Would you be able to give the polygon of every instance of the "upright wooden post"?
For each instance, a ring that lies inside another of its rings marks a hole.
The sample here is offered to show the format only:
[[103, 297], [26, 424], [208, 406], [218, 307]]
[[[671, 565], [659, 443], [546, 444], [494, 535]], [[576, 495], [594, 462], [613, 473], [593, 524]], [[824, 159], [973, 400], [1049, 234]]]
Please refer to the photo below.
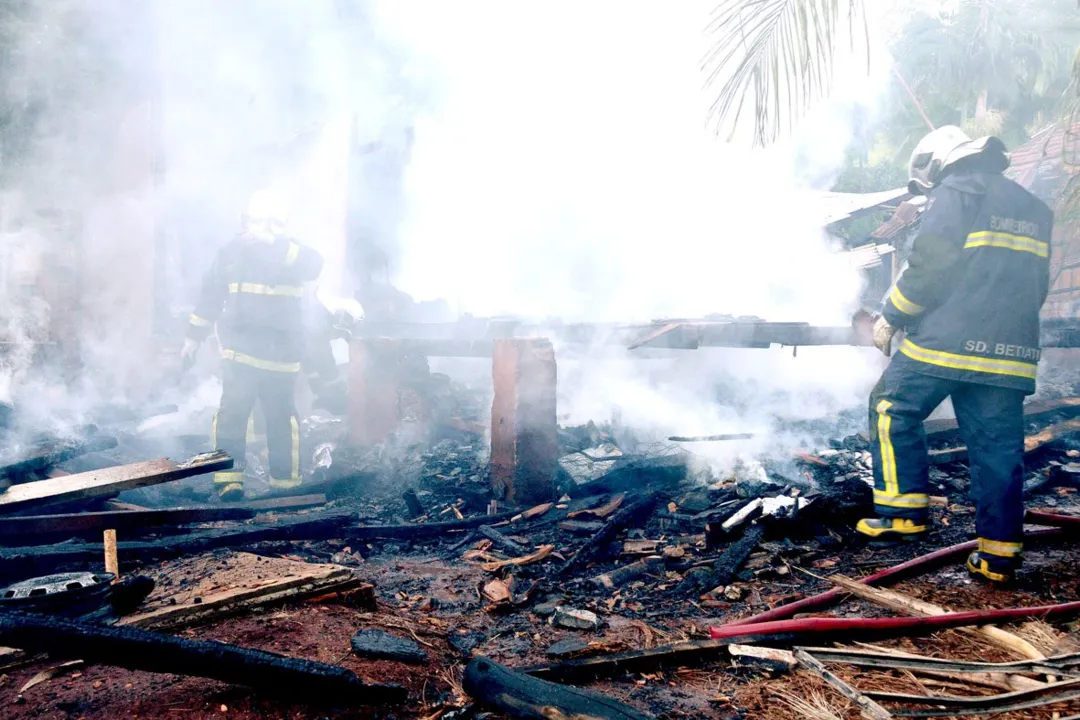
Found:
[[557, 369], [552, 343], [546, 339], [509, 338], [494, 340], [493, 357], [494, 396], [492, 410], [490, 477], [496, 495], [518, 504], [536, 504], [555, 499], [558, 464], [556, 401]]

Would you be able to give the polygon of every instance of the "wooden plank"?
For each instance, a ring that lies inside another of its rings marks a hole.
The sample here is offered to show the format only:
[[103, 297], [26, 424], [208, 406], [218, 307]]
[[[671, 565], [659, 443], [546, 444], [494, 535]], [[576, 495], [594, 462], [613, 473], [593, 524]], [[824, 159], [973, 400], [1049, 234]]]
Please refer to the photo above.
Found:
[[150, 574], [165, 577], [185, 576], [199, 578], [179, 588], [159, 583], [142, 610], [121, 620], [119, 624], [149, 629], [171, 629], [236, 615], [256, 608], [349, 590], [358, 590], [360, 603], [371, 608], [374, 603], [374, 587], [358, 578], [353, 570], [339, 565], [306, 563], [280, 558], [263, 557], [248, 553], [235, 553], [224, 559], [216, 556], [201, 556], [163, 565], [158, 571]]
[[256, 516], [256, 510], [248, 507], [223, 507], [219, 508], [171, 508], [152, 510], [125, 510], [28, 516], [0, 518], [0, 545], [40, 544], [60, 538], [99, 532], [106, 529], [125, 530], [140, 528], [229, 520], [246, 520]]
[[288, 497], [277, 497], [247, 502], [239, 507], [260, 512], [279, 510], [292, 510], [320, 506], [325, 504], [329, 500], [325, 494], [319, 493]]
[[75, 501], [107, 498], [122, 491], [169, 482], [203, 474], [233, 468], [233, 460], [222, 452], [200, 454], [181, 463], [165, 458], [12, 486], [0, 495], [0, 513], [9, 513], [29, 508], [43, 507]]
[[[295, 517], [280, 516], [275, 521], [195, 532], [181, 538], [167, 538], [135, 542], [118, 542], [118, 552], [125, 562], [144, 561], [199, 554], [223, 547], [239, 547], [265, 541], [339, 538], [346, 535], [346, 526], [356, 518], [352, 511], [336, 512], [321, 512]], [[87, 563], [99, 563], [102, 552], [102, 543], [67, 543], [32, 547], [0, 548], [0, 582], [53, 573]]]

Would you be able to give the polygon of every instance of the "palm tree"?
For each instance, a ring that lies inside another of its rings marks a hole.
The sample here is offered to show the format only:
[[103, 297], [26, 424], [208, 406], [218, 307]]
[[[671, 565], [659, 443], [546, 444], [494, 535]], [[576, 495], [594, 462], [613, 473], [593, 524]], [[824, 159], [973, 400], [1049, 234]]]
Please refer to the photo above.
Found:
[[[766, 145], [797, 121], [809, 105], [829, 92], [839, 43], [870, 42], [865, 11], [870, 0], [721, 0], [707, 28], [715, 37], [713, 48], [704, 61], [708, 84], [720, 84], [709, 117], [719, 131], [729, 131], [743, 118], [752, 114], [755, 142]], [[916, 92], [924, 79], [933, 78], [937, 102], [943, 107], [956, 107], [962, 120], [969, 120], [978, 127], [991, 128], [1003, 107], [1016, 111], [1027, 102], [1016, 121], [1022, 125], [1047, 109], [1041, 99], [1059, 99], [1065, 87], [1050, 80], [1062, 77], [1060, 69], [1067, 60], [1064, 38], [1076, 39], [1080, 24], [1076, 0], [963, 0], [948, 18], [924, 18], [906, 47], [896, 48], [906, 59], [917, 58], [925, 76], [913, 78]], [[1080, 89], [1080, 54], [1073, 73], [1075, 86]]]

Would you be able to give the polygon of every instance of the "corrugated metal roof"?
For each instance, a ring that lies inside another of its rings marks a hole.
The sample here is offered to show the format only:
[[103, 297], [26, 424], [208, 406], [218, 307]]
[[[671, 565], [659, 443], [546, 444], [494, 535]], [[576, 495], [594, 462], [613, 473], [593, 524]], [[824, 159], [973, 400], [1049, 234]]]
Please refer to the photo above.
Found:
[[872, 193], [841, 193], [835, 192], [823, 193], [818, 199], [821, 205], [823, 218], [822, 225], [827, 226], [848, 219], [886, 204], [897, 203], [911, 196], [905, 187], [882, 192]]

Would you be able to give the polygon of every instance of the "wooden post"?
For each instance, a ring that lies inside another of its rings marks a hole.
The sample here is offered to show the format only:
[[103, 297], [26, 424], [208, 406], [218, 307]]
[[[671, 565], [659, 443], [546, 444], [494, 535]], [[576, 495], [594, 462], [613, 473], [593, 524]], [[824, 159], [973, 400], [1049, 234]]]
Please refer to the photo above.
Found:
[[494, 394], [492, 412], [490, 476], [496, 494], [513, 503], [534, 505], [555, 499], [558, 464], [556, 401], [557, 370], [553, 347], [548, 339], [507, 338], [494, 340], [493, 357]]
[[104, 532], [104, 537], [105, 571], [114, 575], [113, 584], [120, 579], [118, 562], [117, 541], [116, 529], [106, 529]]

